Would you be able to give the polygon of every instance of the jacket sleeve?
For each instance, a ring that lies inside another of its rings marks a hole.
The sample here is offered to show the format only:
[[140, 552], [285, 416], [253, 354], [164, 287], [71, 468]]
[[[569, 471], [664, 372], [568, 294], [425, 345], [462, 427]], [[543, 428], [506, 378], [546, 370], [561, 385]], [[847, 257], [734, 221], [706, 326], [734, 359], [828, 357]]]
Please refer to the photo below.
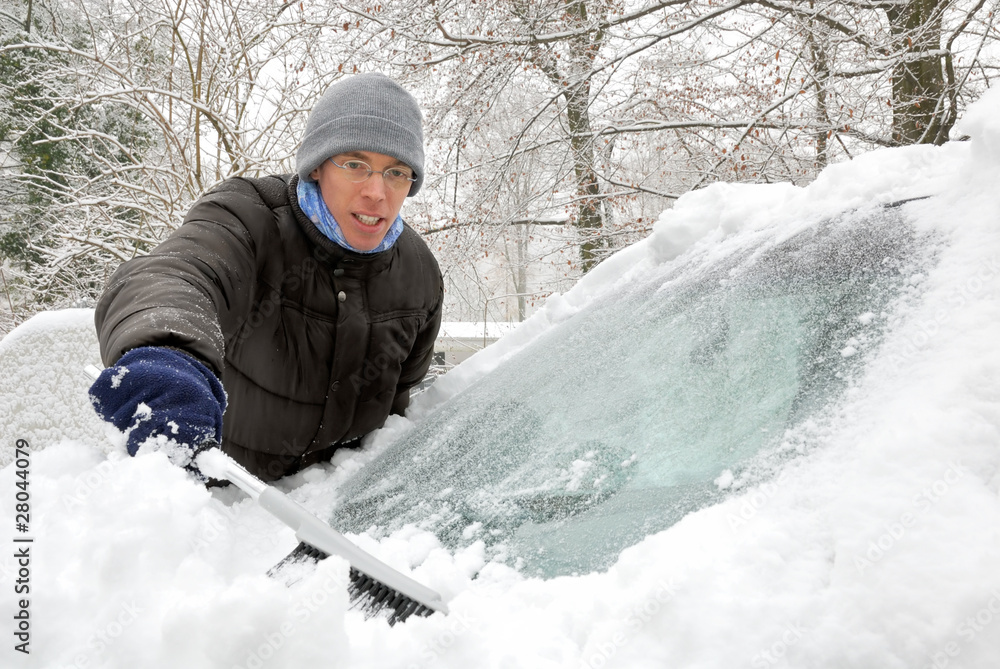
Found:
[[421, 381], [426, 374], [433, 360], [434, 347], [442, 320], [443, 298], [443, 280], [438, 273], [438, 280], [439, 292], [436, 306], [431, 311], [429, 317], [422, 328], [418, 333], [409, 356], [403, 363], [402, 370], [390, 413], [397, 415], [403, 415], [410, 402], [410, 389]]
[[234, 332], [249, 311], [256, 272], [256, 244], [244, 222], [251, 217], [274, 216], [261, 201], [250, 194], [231, 189], [209, 193], [192, 206], [182, 225], [148, 255], [127, 261], [115, 272], [97, 306], [95, 317], [103, 362], [110, 366], [129, 350], [141, 346], [169, 346], [189, 353], [203, 361], [218, 375], [222, 373], [225, 347], [223, 332]]

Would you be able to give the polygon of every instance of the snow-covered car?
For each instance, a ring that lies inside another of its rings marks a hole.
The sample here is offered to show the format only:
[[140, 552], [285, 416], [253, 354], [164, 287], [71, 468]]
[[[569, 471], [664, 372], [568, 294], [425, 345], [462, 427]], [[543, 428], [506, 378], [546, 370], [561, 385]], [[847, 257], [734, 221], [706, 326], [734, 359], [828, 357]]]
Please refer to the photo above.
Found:
[[[362, 548], [442, 594], [450, 611], [391, 627], [348, 606], [348, 563], [331, 557], [290, 585], [264, 573], [298, 543], [293, 533], [234, 489], [206, 489], [156, 451], [130, 458], [93, 415], [79, 368], [97, 357], [90, 311], [38, 315], [0, 341], [0, 515], [12, 548], [0, 555], [0, 616], [9, 623], [0, 665], [51, 667], [391, 667], [598, 669], [777, 667], [994, 667], [1000, 654], [1000, 201], [1000, 91], [993, 90], [968, 110], [960, 129], [970, 140], [876, 151], [827, 168], [809, 186], [717, 184], [682, 196], [646, 239], [615, 254], [500, 340], [441, 377], [359, 448], [277, 483], [286, 494], [332, 523]], [[23, 610], [29, 615], [30, 658], [12, 650]]]

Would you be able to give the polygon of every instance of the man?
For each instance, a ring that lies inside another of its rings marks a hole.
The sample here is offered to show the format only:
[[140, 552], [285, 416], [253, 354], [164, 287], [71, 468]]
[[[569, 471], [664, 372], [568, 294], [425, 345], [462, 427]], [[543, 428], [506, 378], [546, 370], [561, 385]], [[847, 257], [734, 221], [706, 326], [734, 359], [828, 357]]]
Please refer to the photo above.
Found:
[[411, 95], [385, 75], [362, 74], [338, 82], [327, 91], [311, 112], [296, 158], [296, 174], [255, 179], [235, 178], [223, 183], [193, 204], [182, 225], [147, 256], [127, 261], [115, 272], [96, 309], [96, 322], [105, 369], [90, 391], [97, 413], [127, 434], [127, 449], [133, 456], [141, 448], [164, 448], [173, 462], [193, 469], [193, 455], [212, 439], [250, 472], [271, 481], [331, 457], [336, 449], [381, 426], [390, 413], [401, 414], [409, 403], [409, 390], [426, 375], [441, 319], [443, 284], [439, 267], [424, 241], [398, 217], [405, 198], [418, 192], [425, 178], [420, 109]]

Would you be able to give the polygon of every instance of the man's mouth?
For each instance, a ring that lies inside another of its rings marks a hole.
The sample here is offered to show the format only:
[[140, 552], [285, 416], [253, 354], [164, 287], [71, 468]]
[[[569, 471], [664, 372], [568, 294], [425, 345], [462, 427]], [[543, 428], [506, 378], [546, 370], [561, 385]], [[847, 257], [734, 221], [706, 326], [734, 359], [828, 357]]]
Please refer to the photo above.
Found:
[[371, 216], [359, 214], [355, 214], [355, 217], [362, 223], [368, 226], [375, 226], [382, 220], [381, 217], [375, 216]]

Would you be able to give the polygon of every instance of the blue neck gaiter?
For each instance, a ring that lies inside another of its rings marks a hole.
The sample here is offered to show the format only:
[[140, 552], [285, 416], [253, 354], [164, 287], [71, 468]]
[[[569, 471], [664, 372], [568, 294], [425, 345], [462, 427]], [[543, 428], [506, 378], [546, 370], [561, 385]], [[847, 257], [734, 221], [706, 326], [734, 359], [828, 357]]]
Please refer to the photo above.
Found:
[[356, 249], [347, 242], [339, 225], [323, 200], [318, 183], [299, 179], [297, 186], [297, 194], [299, 206], [306, 215], [326, 237], [340, 246], [355, 253], [366, 254], [374, 254], [385, 250], [391, 247], [402, 233], [404, 225], [401, 217], [397, 215], [382, 241], [376, 248], [366, 251]]

